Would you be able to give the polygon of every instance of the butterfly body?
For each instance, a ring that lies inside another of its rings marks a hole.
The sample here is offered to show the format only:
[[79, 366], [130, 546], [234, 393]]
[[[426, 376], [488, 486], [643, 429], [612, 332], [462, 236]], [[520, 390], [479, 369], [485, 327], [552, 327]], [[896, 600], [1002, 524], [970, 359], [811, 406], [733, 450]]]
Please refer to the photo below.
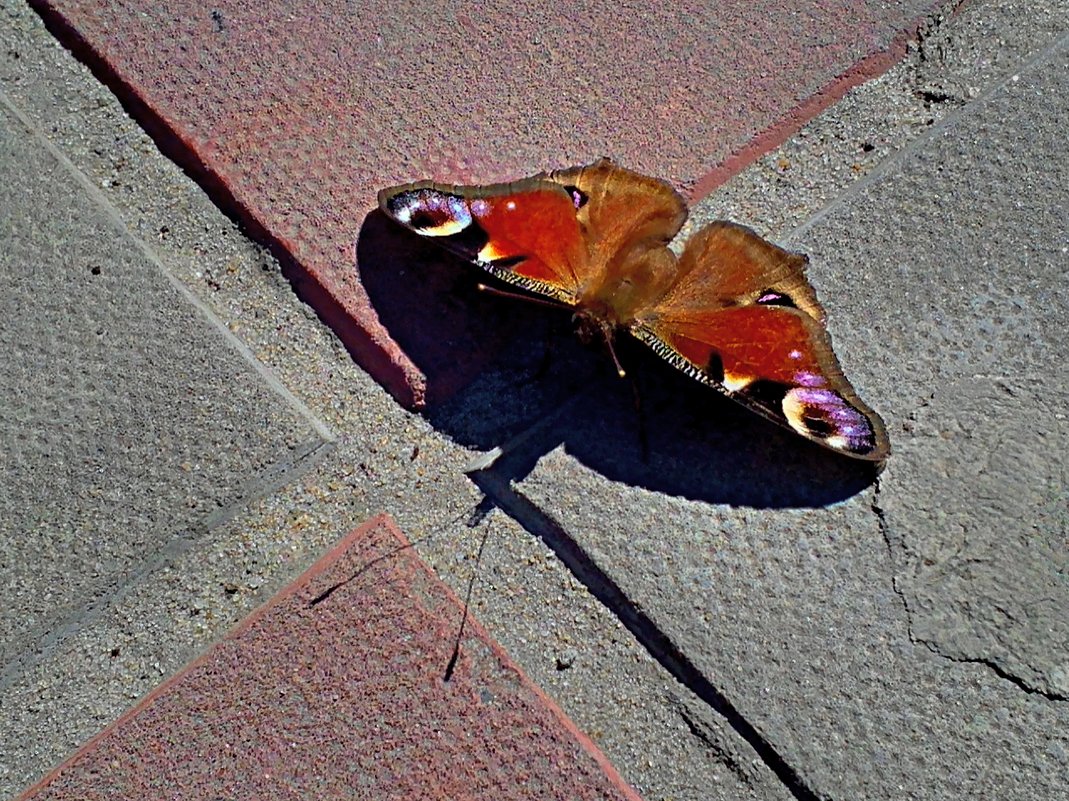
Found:
[[507, 282], [572, 308], [581, 339], [612, 341], [620, 332], [630, 333], [682, 371], [808, 439], [854, 458], [879, 461], [889, 455], [889, 444], [881, 418], [863, 403], [841, 372], [826, 331], [824, 312], [805, 276], [806, 258], [770, 244], [745, 226], [715, 221], [691, 237], [679, 258], [668, 247], [687, 217], [684, 199], [663, 182], [620, 168], [604, 159], [589, 166], [545, 174], [515, 183], [470, 187], [421, 182], [382, 190], [379, 207], [392, 219]]

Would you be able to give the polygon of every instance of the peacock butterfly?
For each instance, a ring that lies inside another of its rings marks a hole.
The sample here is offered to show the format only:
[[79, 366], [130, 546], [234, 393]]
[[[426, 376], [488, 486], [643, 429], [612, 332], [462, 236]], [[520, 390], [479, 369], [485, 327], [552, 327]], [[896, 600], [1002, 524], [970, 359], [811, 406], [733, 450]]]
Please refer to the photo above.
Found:
[[693, 235], [678, 258], [667, 246], [687, 217], [686, 201], [665, 182], [629, 171], [603, 158], [589, 166], [551, 172], [516, 182], [484, 186], [454, 186], [425, 181], [384, 189], [377, 197], [385, 215], [508, 283], [572, 308], [581, 339], [603, 339], [611, 349], [617, 331], [628, 331], [683, 372], [800, 435], [846, 456], [879, 463], [889, 455], [890, 445], [882, 419], [862, 401], [842, 373], [825, 326], [825, 314], [805, 276], [807, 257], [779, 248], [742, 225], [716, 220]]

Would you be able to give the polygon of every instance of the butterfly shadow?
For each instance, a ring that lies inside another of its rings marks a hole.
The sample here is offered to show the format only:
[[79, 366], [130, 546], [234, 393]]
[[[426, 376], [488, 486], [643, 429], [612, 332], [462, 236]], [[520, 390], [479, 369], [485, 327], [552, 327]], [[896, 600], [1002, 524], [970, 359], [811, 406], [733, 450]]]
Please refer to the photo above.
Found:
[[357, 270], [361, 282], [382, 325], [426, 379], [426, 401], [431, 407], [452, 396], [477, 379], [488, 365], [500, 364], [502, 345], [525, 331], [543, 329], [545, 309], [493, 297], [477, 288], [488, 277], [470, 264], [465, 264], [430, 241], [407, 233], [377, 209], [366, 215], [356, 242]]
[[638, 409], [631, 381], [619, 378], [604, 347], [583, 347], [573, 335], [570, 314], [514, 299], [489, 296], [477, 288], [486, 275], [424, 240], [405, 232], [376, 210], [366, 216], [357, 245], [360, 278], [383, 325], [427, 378], [428, 403], [424, 413], [435, 428], [462, 445], [482, 451], [504, 449], [490, 469], [501, 480], [522, 483], [543, 456], [560, 447], [581, 464], [612, 481], [670, 495], [713, 503], [762, 508], [823, 506], [849, 498], [870, 485], [878, 473], [872, 465], [835, 454], [774, 425], [673, 368], [639, 343], [622, 337], [615, 346], [637, 387]]
[[[622, 343], [617, 347], [637, 385], [638, 405], [630, 381], [617, 376], [608, 355], [579, 345], [567, 332], [557, 344], [553, 365], [545, 375], [517, 376], [514, 367], [504, 372], [514, 380], [511, 388], [503, 385], [500, 374], [474, 383], [446, 405], [428, 410], [435, 427], [466, 445], [486, 451], [499, 447], [501, 454], [489, 469], [506, 483], [521, 483], [545, 455], [559, 448], [587, 468], [612, 481], [673, 496], [719, 504], [760, 508], [821, 507], [850, 498], [872, 484], [879, 472], [874, 465], [842, 456], [809, 442], [756, 415], [674, 369], [638, 343]], [[507, 355], [525, 351], [530, 343], [521, 342], [506, 350]], [[511, 359], [511, 365], [530, 363], [530, 356]], [[527, 413], [518, 418], [517, 405]]]

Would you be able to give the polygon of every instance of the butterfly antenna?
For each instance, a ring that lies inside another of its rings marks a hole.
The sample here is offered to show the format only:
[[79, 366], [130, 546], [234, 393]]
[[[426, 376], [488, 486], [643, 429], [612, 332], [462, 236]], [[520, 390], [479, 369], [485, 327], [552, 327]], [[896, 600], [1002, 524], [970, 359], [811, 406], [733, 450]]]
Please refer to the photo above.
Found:
[[400, 553], [413, 548], [417, 545], [429, 541], [461, 520], [466, 514], [468, 518], [467, 525], [474, 528], [489, 512], [491, 508], [485, 508], [488, 502], [485, 498], [475, 509], [470, 512], [460, 514], [444, 525], [421, 537], [413, 539], [402, 545], [395, 547], [363, 564], [347, 577], [329, 586], [314, 597], [307, 603], [307, 607], [314, 607], [328, 600], [334, 593], [359, 577], [377, 564], [390, 559]]
[[569, 308], [566, 304], [555, 300], [537, 297], [517, 292], [510, 291], [480, 283], [476, 285], [479, 291], [498, 296], [510, 298], [524, 301], [538, 305], [548, 306], [556, 309]]
[[[453, 650], [443, 676], [443, 681], [448, 682], [452, 679], [459, 659], [460, 647], [468, 617], [468, 612], [473, 591], [478, 575], [482, 556], [489, 537], [489, 528], [487, 528], [482, 535], [476, 557], [475, 565], [470, 578], [466, 592], [461, 622], [457, 632]], [[493, 504], [487, 497], [471, 516], [468, 522], [469, 528], [477, 525], [485, 518]]]
[[620, 378], [625, 378], [627, 375], [619, 360], [613, 344], [613, 331], [610, 329], [605, 329], [604, 334], [606, 344], [618, 374]]

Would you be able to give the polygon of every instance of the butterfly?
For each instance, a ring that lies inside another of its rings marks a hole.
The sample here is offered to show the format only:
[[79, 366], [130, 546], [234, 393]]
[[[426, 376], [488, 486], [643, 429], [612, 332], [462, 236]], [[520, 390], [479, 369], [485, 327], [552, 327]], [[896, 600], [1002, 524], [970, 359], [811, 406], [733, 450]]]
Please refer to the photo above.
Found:
[[771, 244], [746, 226], [716, 220], [691, 236], [678, 258], [668, 246], [687, 218], [686, 202], [670, 185], [601, 160], [587, 166], [545, 173], [521, 181], [483, 186], [456, 186], [424, 181], [383, 189], [377, 197], [385, 215], [419, 236], [426, 237], [505, 282], [573, 309], [577, 331], [584, 341], [601, 339], [610, 347], [620, 331], [630, 333], [681, 371], [805, 438], [849, 457], [880, 463], [891, 453], [884, 422], [858, 395], [842, 373], [825, 326], [825, 313], [805, 275], [808, 258]]

